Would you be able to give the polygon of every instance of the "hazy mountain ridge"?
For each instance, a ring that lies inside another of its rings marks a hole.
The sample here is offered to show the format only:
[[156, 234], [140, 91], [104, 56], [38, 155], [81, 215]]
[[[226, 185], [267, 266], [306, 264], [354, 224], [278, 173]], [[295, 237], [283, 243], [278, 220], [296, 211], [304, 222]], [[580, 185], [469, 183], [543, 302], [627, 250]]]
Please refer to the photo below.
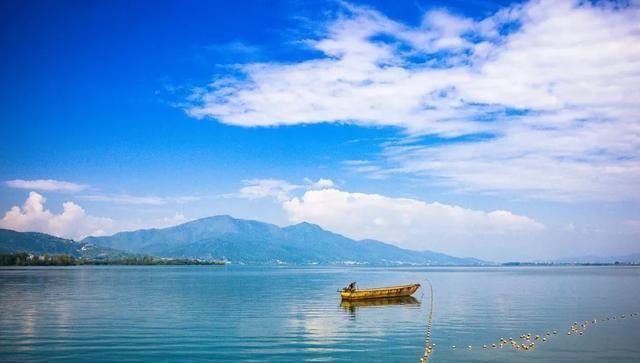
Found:
[[[276, 263], [307, 264], [432, 265], [494, 265], [474, 258], [461, 258], [430, 251], [415, 251], [403, 249], [380, 241], [367, 239], [357, 241], [323, 229], [319, 226], [305, 222], [281, 228], [275, 225], [252, 220], [243, 220], [224, 215], [205, 218], [162, 229], [150, 229], [116, 233], [112, 236], [88, 237], [79, 242], [36, 232], [19, 232], [0, 228], [0, 253], [11, 253], [24, 252], [41, 255], [65, 254], [92, 259], [129, 257], [136, 255], [151, 255], [161, 257], [203, 259], [224, 259], [237, 263], [271, 264]], [[585, 256], [533, 262], [559, 264], [587, 264], [640, 263], [640, 253], [621, 256], [604, 257], [598, 256]]]
[[43, 233], [35, 232], [21, 232], [5, 229], [0, 229], [0, 253], [12, 253], [25, 252], [33, 254], [42, 255], [46, 254], [53, 255], [70, 255], [78, 258], [82, 257], [90, 259], [111, 258], [120, 258], [132, 255], [129, 253], [102, 246], [98, 246], [87, 242], [77, 242], [73, 240], [61, 238]]
[[455, 257], [429, 251], [413, 251], [400, 248], [383, 242], [372, 240], [357, 241], [323, 229], [316, 225], [305, 222], [281, 228], [275, 225], [258, 221], [238, 219], [224, 215], [205, 218], [162, 229], [152, 229], [118, 233], [108, 237], [89, 237], [83, 240], [92, 244], [139, 253], [168, 257], [204, 258], [211, 259], [226, 259], [233, 262], [254, 263], [330, 264], [334, 263], [373, 264], [456, 265], [479, 265], [488, 263], [477, 259]]

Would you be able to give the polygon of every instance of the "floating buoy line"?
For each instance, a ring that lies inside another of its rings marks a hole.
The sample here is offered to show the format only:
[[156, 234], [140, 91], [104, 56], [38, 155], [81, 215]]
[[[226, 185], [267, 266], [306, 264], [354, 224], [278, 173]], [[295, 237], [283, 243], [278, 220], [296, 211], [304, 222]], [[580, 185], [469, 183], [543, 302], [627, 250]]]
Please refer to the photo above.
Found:
[[[509, 337], [508, 339], [500, 338], [497, 344], [492, 342], [491, 349], [502, 348], [506, 346], [510, 347], [515, 350], [521, 352], [535, 349], [538, 346], [548, 341], [559, 334], [557, 331], [553, 330], [540, 335], [534, 335], [531, 333], [526, 333], [522, 334], [516, 339]], [[574, 322], [569, 328], [567, 334], [569, 336], [583, 336], [589, 327], [597, 325], [599, 322], [598, 318], [581, 322]], [[605, 318], [606, 321], [629, 318], [635, 318], [640, 317], [640, 313], [633, 313], [617, 316], [610, 316]], [[484, 349], [488, 349], [489, 345], [485, 344], [481, 346]], [[456, 345], [452, 345], [452, 350], [456, 349]], [[474, 348], [471, 346], [467, 346], [469, 350]]]
[[[550, 340], [558, 335], [558, 330], [550, 330], [540, 335], [535, 335], [529, 332], [521, 334], [516, 338], [511, 337], [507, 338], [501, 338], [496, 342], [488, 344], [483, 344], [481, 349], [485, 350], [492, 349], [501, 349], [507, 346], [518, 352], [523, 352], [535, 349], [538, 346]], [[567, 336], [583, 336], [589, 327], [598, 325], [601, 321], [611, 321], [630, 318], [640, 318], [640, 313], [634, 313], [619, 315], [612, 315], [599, 320], [597, 319], [585, 320], [581, 322], [575, 321], [569, 328], [567, 332]], [[426, 280], [429, 286], [430, 292], [430, 306], [427, 324], [425, 344], [425, 351], [420, 359], [420, 363], [427, 363], [437, 344], [431, 342], [431, 336], [434, 305], [434, 297], [432, 283], [428, 280]], [[467, 345], [466, 350], [473, 350], [473, 345]], [[457, 350], [457, 345], [451, 345], [451, 350]]]
[[425, 350], [420, 360], [421, 363], [427, 363], [430, 355], [431, 355], [435, 346], [435, 343], [431, 344], [431, 336], [432, 324], [434, 305], [434, 299], [433, 288], [431, 283], [427, 278], [426, 280], [429, 286], [430, 292], [430, 308], [428, 318], [426, 333], [425, 346]]

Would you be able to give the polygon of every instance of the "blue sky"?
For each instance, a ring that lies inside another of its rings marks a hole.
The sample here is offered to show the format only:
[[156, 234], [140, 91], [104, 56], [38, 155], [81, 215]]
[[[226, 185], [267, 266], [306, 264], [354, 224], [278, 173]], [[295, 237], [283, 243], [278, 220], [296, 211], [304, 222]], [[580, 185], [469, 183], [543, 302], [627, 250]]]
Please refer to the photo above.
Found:
[[640, 73], [639, 10], [635, 5], [528, 2], [301, 2], [297, 1], [201, 2], [22, 2], [0, 4], [1, 95], [0, 100], [0, 214], [2, 227], [46, 232], [72, 238], [139, 228], [166, 226], [219, 213], [284, 225], [306, 220], [354, 238], [376, 238], [406, 247], [498, 260], [539, 259], [590, 254], [613, 255], [640, 252], [640, 159], [640, 131], [637, 120]]

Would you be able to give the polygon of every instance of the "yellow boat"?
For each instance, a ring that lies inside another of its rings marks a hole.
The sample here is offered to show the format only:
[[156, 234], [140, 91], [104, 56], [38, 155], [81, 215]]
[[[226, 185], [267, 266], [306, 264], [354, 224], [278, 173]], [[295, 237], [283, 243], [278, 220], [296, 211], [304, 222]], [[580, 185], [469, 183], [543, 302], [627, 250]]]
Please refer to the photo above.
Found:
[[416, 292], [420, 288], [420, 284], [401, 285], [385, 287], [361, 289], [357, 288], [355, 281], [348, 286], [340, 291], [340, 293], [342, 300], [359, 300], [383, 298], [387, 298], [409, 296]]

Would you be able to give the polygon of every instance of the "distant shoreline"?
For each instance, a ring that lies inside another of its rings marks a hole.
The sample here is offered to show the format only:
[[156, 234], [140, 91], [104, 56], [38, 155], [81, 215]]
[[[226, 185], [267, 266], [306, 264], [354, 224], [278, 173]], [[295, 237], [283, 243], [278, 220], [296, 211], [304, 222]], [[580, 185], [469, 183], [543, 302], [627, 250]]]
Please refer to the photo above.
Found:
[[90, 259], [83, 257], [77, 258], [71, 255], [64, 254], [58, 255], [51, 255], [47, 254], [41, 255], [24, 253], [0, 254], [0, 266], [45, 266], [71, 266], [94, 265], [124, 265], [128, 266], [137, 265], [151, 266], [156, 265], [226, 265], [226, 261], [210, 260], [187, 259], [183, 258], [177, 259], [161, 258], [149, 256], [135, 257], [127, 257], [111, 259], [107, 258], [103, 259]]
[[364, 264], [316, 263], [303, 264], [277, 262], [269, 263], [232, 262], [228, 261], [181, 258], [163, 258], [151, 256], [135, 256], [116, 258], [97, 258], [77, 257], [66, 254], [45, 254], [41, 255], [22, 252], [19, 253], [0, 254], [0, 267], [21, 267], [74, 266], [175, 266], [220, 265], [276, 267], [356, 267], [365, 268], [388, 267], [397, 268], [410, 267], [423, 268], [427, 267], [452, 268], [460, 268], [525, 267], [569, 267], [574, 266], [578, 267], [617, 266], [640, 266], [640, 263], [633, 262], [589, 263], [563, 263], [515, 262], [475, 265], [435, 264], [429, 265], [407, 264]]
[[577, 263], [579, 262], [571, 263], [545, 263], [523, 262], [509, 262], [500, 264], [499, 266], [512, 267], [516, 267], [521, 266], [525, 267], [530, 266], [543, 267], [547, 266], [551, 267], [556, 266], [640, 266], [640, 262], [591, 262]]

